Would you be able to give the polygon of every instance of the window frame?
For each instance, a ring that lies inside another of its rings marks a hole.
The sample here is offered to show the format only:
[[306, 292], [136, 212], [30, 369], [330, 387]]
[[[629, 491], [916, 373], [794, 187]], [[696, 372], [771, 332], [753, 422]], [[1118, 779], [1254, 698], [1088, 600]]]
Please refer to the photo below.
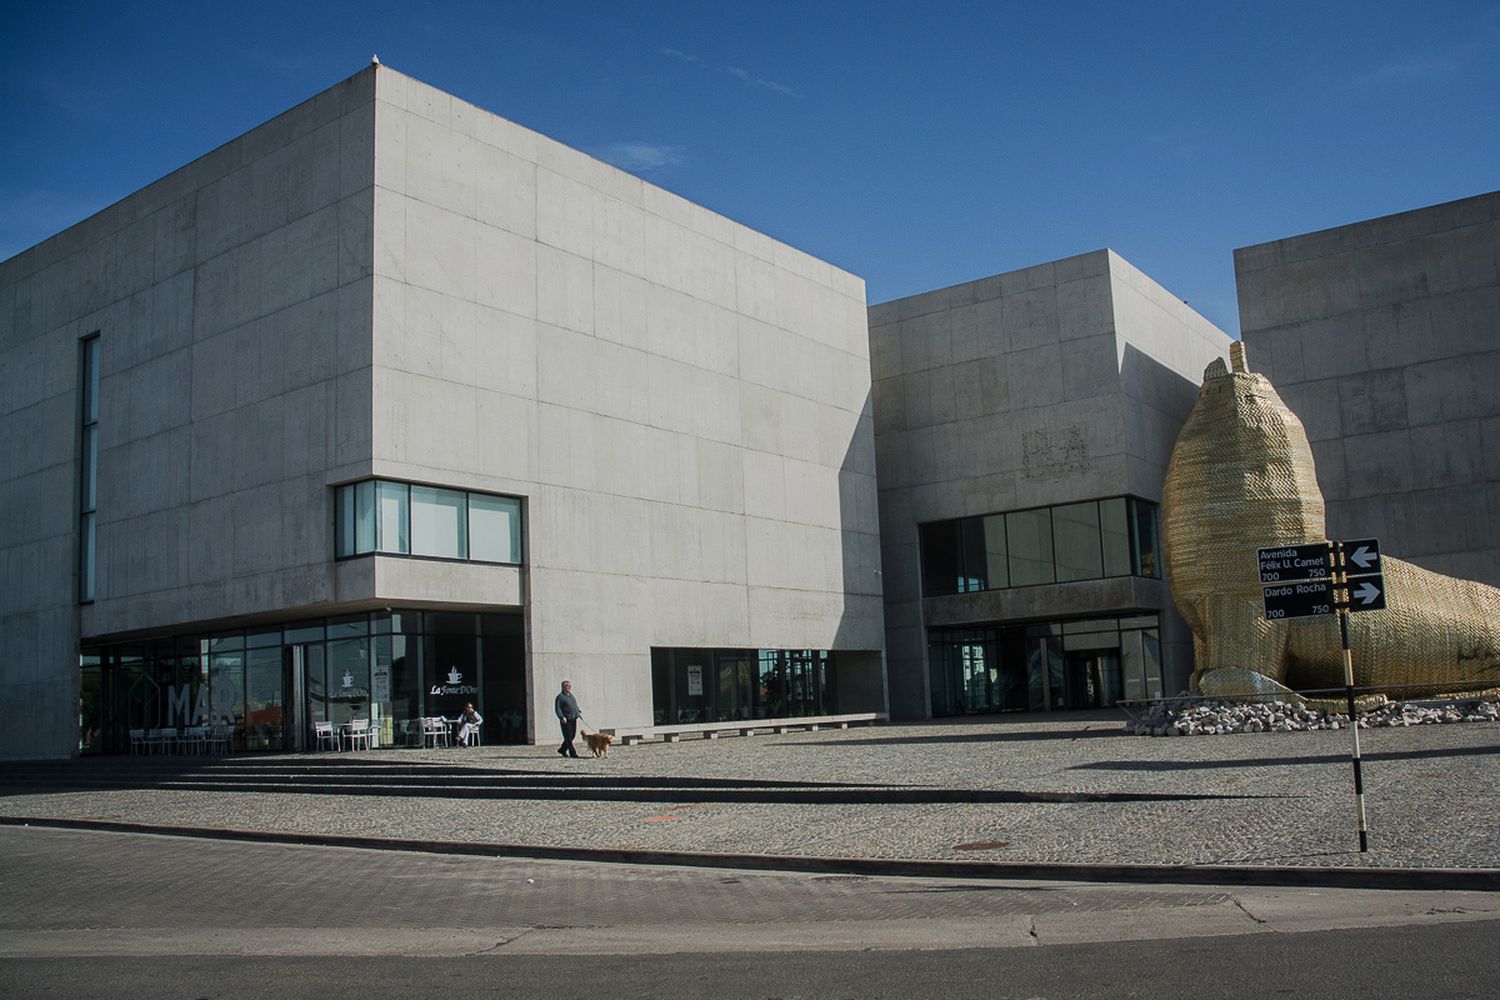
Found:
[[[525, 503], [523, 497], [485, 491], [469, 490], [444, 484], [403, 481], [376, 477], [333, 484], [334, 539], [334, 562], [373, 556], [440, 562], [509, 566], [525, 566]], [[414, 552], [414, 528], [412, 520], [412, 488], [456, 494], [462, 498], [462, 521], [461, 526], [462, 556], [434, 555]], [[504, 501], [513, 506], [513, 516], [516, 523], [510, 540], [515, 552], [512, 561], [477, 558], [473, 556], [473, 497]], [[381, 548], [384, 534], [380, 505], [381, 496], [392, 496], [398, 493], [401, 498], [400, 518], [405, 526], [406, 551]], [[362, 548], [358, 529], [358, 494], [362, 488], [368, 488], [373, 497], [372, 511], [373, 529], [368, 540], [369, 548]], [[357, 527], [351, 531], [344, 519], [353, 512]], [[353, 551], [345, 551], [345, 538], [352, 538]], [[382, 491], [381, 486], [398, 488]]]

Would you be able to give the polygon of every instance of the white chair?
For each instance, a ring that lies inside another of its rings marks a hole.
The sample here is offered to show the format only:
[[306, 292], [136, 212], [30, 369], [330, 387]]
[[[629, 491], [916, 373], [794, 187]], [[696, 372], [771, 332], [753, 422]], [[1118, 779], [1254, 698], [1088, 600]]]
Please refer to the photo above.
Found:
[[331, 721], [320, 721], [314, 723], [314, 732], [318, 750], [322, 750], [325, 746], [336, 751], [341, 750], [339, 738], [335, 732]]
[[207, 749], [212, 753], [221, 753], [228, 754], [232, 752], [232, 727], [225, 725], [215, 725], [206, 737]]
[[146, 729], [129, 729], [130, 752], [133, 754], [148, 752], [148, 746], [146, 738]]
[[481, 729], [483, 722], [468, 724], [467, 729], [462, 726], [460, 728], [464, 735], [461, 740], [464, 746], [482, 746]]
[[440, 743], [444, 746], [451, 746], [451, 731], [447, 722], [441, 717], [431, 717], [423, 719], [424, 748], [429, 740], [435, 749]]
[[206, 752], [207, 746], [208, 727], [195, 726], [184, 728], [179, 744], [183, 753], [196, 755]]
[[343, 738], [347, 740], [351, 751], [358, 748], [361, 743], [366, 750], [371, 749], [371, 736], [370, 723], [368, 719], [355, 719], [342, 731]]
[[176, 727], [165, 727], [148, 730], [146, 741], [153, 754], [158, 748], [164, 753], [171, 753], [176, 752], [178, 745], [178, 736]]
[[408, 746], [420, 747], [425, 745], [424, 736], [424, 729], [426, 720], [419, 718], [414, 718], [404, 721], [404, 731], [406, 735], [406, 742]]

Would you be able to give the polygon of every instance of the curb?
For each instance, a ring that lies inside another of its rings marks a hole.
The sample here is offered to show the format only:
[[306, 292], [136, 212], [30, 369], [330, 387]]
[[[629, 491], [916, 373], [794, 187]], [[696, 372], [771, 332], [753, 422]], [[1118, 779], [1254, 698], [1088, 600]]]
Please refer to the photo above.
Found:
[[691, 867], [870, 876], [1201, 885], [1238, 885], [1404, 890], [1500, 891], [1500, 868], [1381, 868], [1220, 865], [1086, 864], [1056, 862], [999, 862], [828, 857], [623, 849], [608, 849], [292, 833], [231, 828], [178, 826], [78, 819], [0, 816], [0, 825], [99, 831], [241, 842], [336, 847], [514, 859], [558, 860], [651, 866]]

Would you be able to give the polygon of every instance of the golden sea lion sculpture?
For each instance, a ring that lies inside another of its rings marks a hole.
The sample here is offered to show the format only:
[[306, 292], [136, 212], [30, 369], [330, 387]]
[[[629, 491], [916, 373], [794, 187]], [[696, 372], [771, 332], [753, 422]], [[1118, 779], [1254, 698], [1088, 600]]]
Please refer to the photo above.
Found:
[[[1344, 674], [1338, 620], [1334, 615], [1275, 621], [1265, 621], [1256, 549], [1325, 541], [1325, 508], [1306, 431], [1264, 376], [1248, 371], [1240, 342], [1231, 346], [1232, 371], [1219, 359], [1207, 366], [1201, 390], [1170, 457], [1161, 506], [1165, 563], [1173, 600], [1193, 632], [1196, 664], [1191, 687], [1207, 695], [1237, 696], [1344, 687]], [[1441, 575], [1382, 554], [1387, 609], [1348, 615], [1355, 685], [1400, 697], [1485, 691], [1500, 687], [1500, 588]]]

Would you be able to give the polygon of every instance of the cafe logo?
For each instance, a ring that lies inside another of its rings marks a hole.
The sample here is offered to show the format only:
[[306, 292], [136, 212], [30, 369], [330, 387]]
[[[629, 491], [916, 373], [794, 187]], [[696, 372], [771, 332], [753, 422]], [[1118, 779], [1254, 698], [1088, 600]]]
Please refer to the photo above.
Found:
[[340, 699], [358, 701], [369, 698], [368, 692], [363, 688], [355, 686], [355, 676], [347, 670], [340, 679], [341, 687], [336, 696]]
[[456, 665], [451, 665], [446, 677], [446, 684], [434, 684], [430, 689], [429, 694], [442, 696], [467, 695], [478, 695], [477, 687], [471, 684], [462, 684], [463, 675]]

